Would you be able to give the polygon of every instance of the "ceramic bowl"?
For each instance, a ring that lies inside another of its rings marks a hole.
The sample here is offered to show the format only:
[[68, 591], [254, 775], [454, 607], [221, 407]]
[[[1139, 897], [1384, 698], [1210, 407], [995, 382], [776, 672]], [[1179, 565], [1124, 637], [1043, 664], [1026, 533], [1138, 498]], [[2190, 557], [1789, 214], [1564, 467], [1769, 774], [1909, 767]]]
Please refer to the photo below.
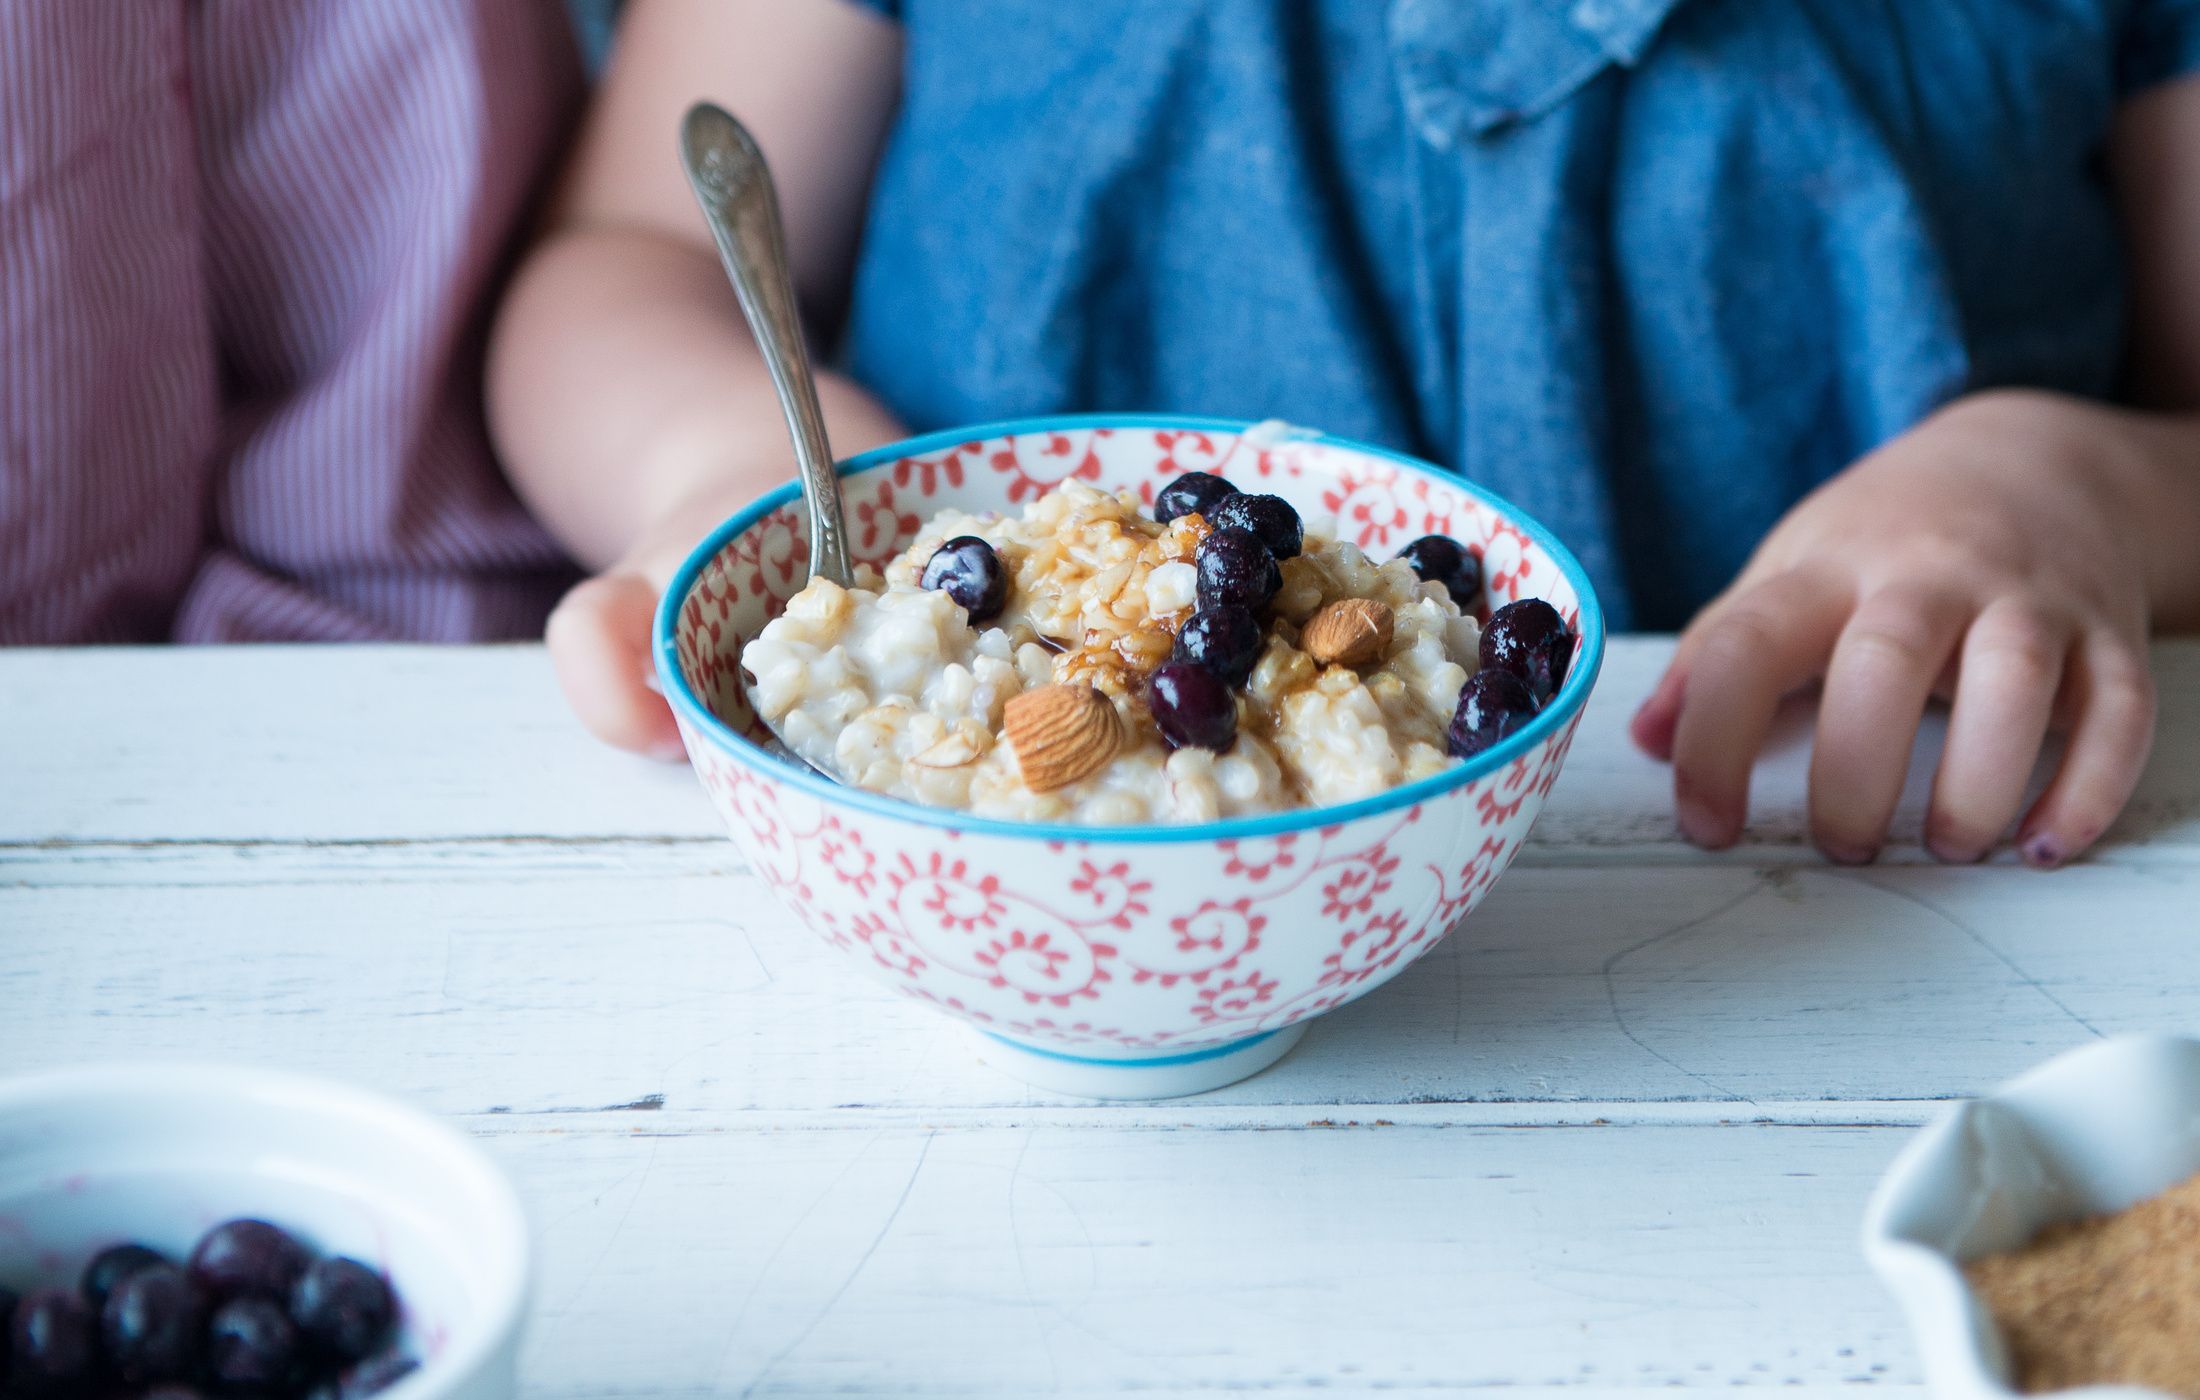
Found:
[[46, 1073], [0, 1081], [0, 1280], [17, 1289], [73, 1285], [88, 1257], [108, 1245], [135, 1239], [180, 1259], [209, 1227], [231, 1218], [254, 1215], [281, 1224], [320, 1252], [350, 1255], [386, 1272], [403, 1308], [401, 1343], [422, 1368], [382, 1394], [388, 1400], [503, 1400], [515, 1394], [514, 1367], [529, 1279], [529, 1239], [519, 1205], [502, 1174], [465, 1138], [422, 1113], [353, 1088], [285, 1073], [221, 1066], [118, 1066]]
[[1284, 1055], [1310, 1018], [1366, 994], [1410, 965], [1475, 907], [1514, 856], [1557, 776], [1602, 659], [1606, 635], [1581, 566], [1535, 521], [1447, 472], [1392, 452], [1275, 425], [1151, 416], [1038, 419], [934, 434], [877, 450], [842, 464], [853, 555], [880, 565], [908, 544], [938, 508], [1010, 512], [1068, 478], [1144, 495], [1189, 469], [1214, 470], [1242, 488], [1286, 497], [1311, 526], [1327, 524], [1380, 560], [1423, 533], [1447, 533], [1482, 554], [1491, 605], [1533, 595], [1549, 600], [1581, 633], [1566, 682], [1533, 722], [1488, 751], [1439, 775], [1348, 805], [1187, 826], [1095, 827], [1022, 824], [927, 808], [836, 784], [771, 752], [742, 692], [740, 650], [807, 580], [805, 533], [792, 483], [741, 511], [700, 545], [669, 587], [655, 623], [657, 667], [698, 774], [749, 863], [811, 930], [888, 984], [971, 1025], [986, 1060], [1037, 1086], [1093, 1097], [1159, 1097], [1207, 1090], [1254, 1073]]
[[[2200, 1172], [2200, 1040], [2131, 1037], [2105, 1041], [2060, 1056], [1979, 1100], [1961, 1104], [1919, 1134], [1898, 1157], [1870, 1202], [1863, 1236], [1868, 1259], [1906, 1311], [1934, 1394], [1942, 1400], [2015, 1400], [2008, 1355], [1989, 1312], [1966, 1282], [1961, 1265], [1975, 1258], [2022, 1245], [2047, 1224], [2122, 1210]], [[2091, 1397], [2171, 1397], [2141, 1386], [2101, 1386], [2063, 1393]]]

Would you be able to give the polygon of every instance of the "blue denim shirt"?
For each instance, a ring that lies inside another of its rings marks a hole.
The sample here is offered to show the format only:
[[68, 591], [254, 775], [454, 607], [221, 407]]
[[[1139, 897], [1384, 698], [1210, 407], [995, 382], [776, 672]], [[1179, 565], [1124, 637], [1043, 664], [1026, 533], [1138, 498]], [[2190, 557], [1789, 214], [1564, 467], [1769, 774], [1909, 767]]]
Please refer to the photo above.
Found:
[[851, 369], [916, 429], [1055, 410], [1148, 409], [1288, 419], [1431, 457], [1516, 500], [1578, 551], [1619, 626], [1673, 627], [1728, 581], [1773, 522], [1812, 486], [1955, 395], [2015, 383], [2108, 397], [2118, 386], [2124, 316], [2120, 241], [2098, 160], [2115, 107], [2132, 89], [2200, 67], [2200, 0], [996, 0], [874, 0], [905, 25], [904, 99], [875, 183], [844, 352]]

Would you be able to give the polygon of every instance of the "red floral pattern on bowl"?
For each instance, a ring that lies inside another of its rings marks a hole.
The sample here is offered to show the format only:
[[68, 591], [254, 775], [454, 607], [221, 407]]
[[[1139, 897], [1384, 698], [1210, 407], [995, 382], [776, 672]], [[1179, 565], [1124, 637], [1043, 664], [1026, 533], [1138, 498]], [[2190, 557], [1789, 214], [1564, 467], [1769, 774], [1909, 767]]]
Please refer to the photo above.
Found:
[[1034, 1053], [1134, 1067], [1265, 1036], [1365, 994], [1402, 971], [1470, 913], [1514, 856], [1560, 770], [1603, 652], [1601, 621], [1581, 569], [1535, 524], [1448, 474], [1398, 456], [1311, 433], [1263, 433], [1240, 424], [1118, 418], [1045, 420], [921, 438], [856, 459], [844, 470], [855, 555], [883, 564], [941, 507], [1012, 511], [1066, 478], [1151, 493], [1185, 469], [1214, 470], [1244, 487], [1285, 496], [1313, 526], [1327, 523], [1380, 559], [1422, 533], [1448, 533], [1484, 557], [1490, 604], [1543, 596], [1583, 632], [1572, 675], [1535, 724], [1497, 748], [1440, 776], [1357, 804], [1182, 828], [1031, 827], [920, 807], [834, 785], [757, 745], [765, 734], [744, 702], [739, 651], [805, 581], [807, 547], [790, 487], [738, 516], [699, 549], [670, 591], [658, 621], [659, 664], [698, 774], [752, 866], [808, 927], [888, 984]]

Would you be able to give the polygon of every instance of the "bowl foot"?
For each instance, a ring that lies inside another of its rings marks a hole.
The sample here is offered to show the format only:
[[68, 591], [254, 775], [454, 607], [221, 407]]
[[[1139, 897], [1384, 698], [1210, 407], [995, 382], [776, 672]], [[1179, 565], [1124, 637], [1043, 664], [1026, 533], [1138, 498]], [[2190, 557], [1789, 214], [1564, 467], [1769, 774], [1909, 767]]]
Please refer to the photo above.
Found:
[[1158, 1052], [1102, 1058], [1078, 1055], [970, 1027], [980, 1059], [996, 1070], [1034, 1086], [1059, 1093], [1097, 1099], [1165, 1099], [1200, 1093], [1246, 1079], [1279, 1061], [1301, 1038], [1307, 1026], [1302, 1022], [1232, 1042], [1185, 1052]]

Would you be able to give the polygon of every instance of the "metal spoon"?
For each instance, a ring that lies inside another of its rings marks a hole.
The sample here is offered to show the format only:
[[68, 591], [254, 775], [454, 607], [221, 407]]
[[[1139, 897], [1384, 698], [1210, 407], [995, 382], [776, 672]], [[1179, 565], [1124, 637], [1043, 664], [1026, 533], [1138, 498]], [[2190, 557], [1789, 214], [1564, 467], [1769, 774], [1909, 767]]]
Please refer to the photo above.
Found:
[[[841, 490], [816, 393], [786, 254], [783, 228], [768, 167], [754, 138], [728, 111], [704, 101], [690, 108], [683, 123], [682, 150], [687, 173], [743, 312], [767, 363], [792, 439], [808, 521], [810, 574], [846, 587], [852, 583]], [[791, 761], [808, 763], [772, 724], [780, 748]]]
[[687, 172], [741, 306], [768, 366], [793, 442], [809, 524], [811, 573], [846, 587], [852, 582], [841, 492], [811, 372], [785, 248], [783, 228], [769, 168], [754, 138], [730, 113], [704, 101], [688, 109], [683, 128], [683, 153]]

